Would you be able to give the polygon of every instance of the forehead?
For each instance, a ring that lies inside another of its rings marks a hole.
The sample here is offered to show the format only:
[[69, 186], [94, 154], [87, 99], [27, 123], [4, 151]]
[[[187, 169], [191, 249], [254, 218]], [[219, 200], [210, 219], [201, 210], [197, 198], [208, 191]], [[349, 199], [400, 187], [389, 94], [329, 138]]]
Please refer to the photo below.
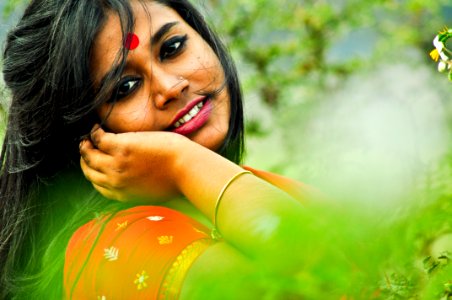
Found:
[[[123, 46], [123, 35], [121, 27], [121, 21], [116, 11], [108, 11], [106, 15], [107, 17], [106, 21], [97, 35], [93, 43], [93, 48], [91, 60], [91, 68], [94, 81], [99, 83], [101, 76], [109, 71], [117, 59], [118, 54]], [[186, 24], [176, 11], [159, 3], [152, 1], [141, 2], [137, 1], [131, 1], [130, 3], [135, 19], [134, 28], [134, 32], [139, 38], [140, 42], [139, 47], [149, 47], [150, 40], [153, 33], [166, 23], [173, 22], [178, 22], [181, 24]], [[133, 55], [133, 51], [128, 54]]]

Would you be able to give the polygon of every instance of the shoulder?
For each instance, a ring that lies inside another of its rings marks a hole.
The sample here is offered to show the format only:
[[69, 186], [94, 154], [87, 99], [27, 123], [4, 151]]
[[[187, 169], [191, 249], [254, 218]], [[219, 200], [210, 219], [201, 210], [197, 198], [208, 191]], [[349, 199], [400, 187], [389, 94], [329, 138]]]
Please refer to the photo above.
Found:
[[[176, 280], [182, 280], [184, 272], [181, 268], [188, 268], [195, 258], [212, 243], [208, 229], [196, 221], [174, 210], [163, 207], [153, 206], [138, 206], [93, 220], [79, 228], [71, 238], [66, 251], [64, 274], [64, 281], [66, 296], [70, 299], [105, 297], [138, 299], [143, 298], [155, 298], [163, 293], [178, 292], [173, 288]], [[183, 261], [185, 265], [181, 264], [177, 261]]]

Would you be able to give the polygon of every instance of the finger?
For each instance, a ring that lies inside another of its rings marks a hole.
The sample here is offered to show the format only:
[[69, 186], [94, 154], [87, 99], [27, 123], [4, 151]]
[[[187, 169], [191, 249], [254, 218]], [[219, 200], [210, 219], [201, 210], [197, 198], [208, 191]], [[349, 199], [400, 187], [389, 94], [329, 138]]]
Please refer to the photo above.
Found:
[[80, 162], [81, 168], [84, 175], [87, 180], [94, 184], [101, 186], [105, 188], [109, 188], [108, 179], [107, 175], [92, 168], [88, 166], [84, 159], [82, 158], [81, 157]]
[[81, 148], [80, 146], [80, 151], [81, 157], [89, 167], [103, 173], [107, 173], [111, 168], [111, 167], [114, 162], [113, 157], [105, 153], [100, 150], [95, 148], [92, 142], [88, 140], [83, 142]]
[[102, 186], [98, 185], [97, 185], [93, 183], [93, 186], [100, 194], [109, 199], [120, 201], [124, 201], [118, 195], [118, 194], [111, 190]]
[[90, 134], [90, 138], [96, 148], [97, 148], [98, 144], [99, 143], [102, 136], [105, 131], [101, 128], [99, 124], [95, 124], [91, 130]]
[[86, 155], [87, 151], [94, 149], [95, 149], [94, 145], [91, 140], [87, 139], [84, 139], [80, 142], [79, 147], [79, 151], [81, 155], [82, 156]]
[[110, 199], [114, 199], [113, 196], [113, 192], [108, 189], [102, 186], [98, 185], [94, 183], [93, 182], [93, 187], [101, 194], [105, 197]]
[[102, 150], [102, 151], [107, 153], [111, 153], [114, 148], [114, 141], [113, 139], [115, 135], [114, 133], [105, 132], [100, 126], [96, 124], [93, 128], [90, 136], [94, 146], [98, 149]]

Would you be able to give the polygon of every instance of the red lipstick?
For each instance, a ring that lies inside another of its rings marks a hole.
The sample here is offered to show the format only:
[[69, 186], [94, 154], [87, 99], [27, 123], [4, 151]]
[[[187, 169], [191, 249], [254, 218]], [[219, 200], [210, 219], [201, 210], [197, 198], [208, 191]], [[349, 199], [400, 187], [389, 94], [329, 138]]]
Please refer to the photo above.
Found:
[[200, 129], [208, 120], [210, 116], [212, 109], [212, 104], [209, 98], [205, 96], [196, 99], [190, 102], [182, 109], [177, 113], [171, 124], [172, 128], [175, 128], [170, 131], [186, 136]]

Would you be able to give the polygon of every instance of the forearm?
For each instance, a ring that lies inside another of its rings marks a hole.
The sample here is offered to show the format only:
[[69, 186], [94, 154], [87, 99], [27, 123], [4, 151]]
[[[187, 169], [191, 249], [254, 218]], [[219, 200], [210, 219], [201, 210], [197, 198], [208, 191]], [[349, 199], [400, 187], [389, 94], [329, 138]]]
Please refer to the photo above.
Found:
[[[300, 221], [303, 210], [299, 203], [280, 190], [251, 174], [243, 174], [228, 185], [218, 204], [218, 210], [216, 224], [224, 239], [250, 257], [264, 261], [275, 256], [286, 256], [288, 263], [276, 266], [282, 270], [292, 267], [297, 268], [299, 264], [285, 255], [297, 255], [302, 243], [291, 234], [303, 225]], [[220, 192], [233, 176], [244, 169], [213, 152], [198, 145], [188, 145], [193, 148], [181, 155], [178, 165], [179, 170], [178, 184], [183, 194], [201, 211], [211, 220], [214, 220], [215, 208]]]
[[[244, 171], [241, 167], [210, 150], [180, 135], [166, 132], [150, 132], [115, 134], [98, 129], [92, 135], [93, 144], [88, 140], [81, 145], [81, 164], [85, 175], [93, 184], [95, 188], [108, 198], [124, 201], [131, 199], [148, 199], [149, 203], [157, 203], [174, 195], [182, 194], [201, 212], [209, 219], [213, 221], [217, 210], [216, 225], [226, 241], [249, 257], [276, 264], [272, 268], [280, 267], [283, 272], [291, 267], [296, 268], [302, 241], [292, 237], [292, 233], [300, 235], [306, 224], [299, 221], [306, 219], [305, 211], [298, 202], [279, 189], [251, 174], [243, 174], [236, 178], [234, 176]], [[275, 256], [289, 258], [281, 262], [271, 259]]]

